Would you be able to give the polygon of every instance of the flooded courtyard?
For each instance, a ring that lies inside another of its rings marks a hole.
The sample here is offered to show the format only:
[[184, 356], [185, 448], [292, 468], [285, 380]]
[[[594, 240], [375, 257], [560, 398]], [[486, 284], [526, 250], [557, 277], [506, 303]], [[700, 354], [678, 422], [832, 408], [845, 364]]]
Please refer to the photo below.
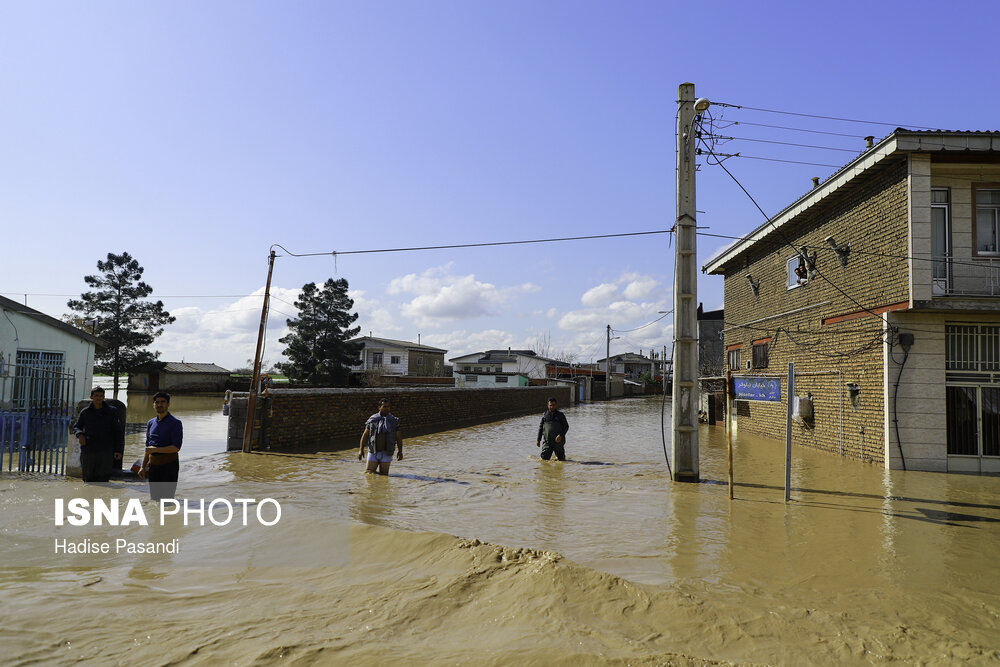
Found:
[[[100, 486], [56, 478], [0, 476], [4, 653], [20, 664], [90, 661], [96, 664], [373, 664], [395, 659], [403, 664], [865, 664], [897, 661], [909, 664], [984, 664], [1000, 662], [1000, 478], [882, 470], [821, 452], [793, 449], [791, 502], [784, 503], [784, 442], [741, 434], [734, 446], [735, 500], [728, 499], [725, 431], [720, 427], [701, 427], [701, 484], [671, 483], [664, 460], [658, 397], [568, 407], [567, 462], [541, 462], [535, 446], [537, 415], [405, 440], [403, 462], [393, 462], [389, 477], [364, 475], [356, 451], [253, 454], [223, 453], [227, 424], [218, 398], [177, 397], [171, 409], [186, 425], [178, 497], [201, 503], [213, 498], [272, 498], [281, 503], [281, 521], [272, 526], [184, 526], [176, 516], [151, 526], [53, 528], [53, 505], [68, 497], [138, 500], [152, 517], [157, 510], [140, 484], [122, 481]], [[52, 554], [52, 532], [79, 540], [84, 534], [140, 540], [178, 540], [180, 553], [75, 557]], [[143, 397], [129, 401], [129, 422], [145, 421]], [[127, 436], [126, 462], [141, 455], [141, 434]]]

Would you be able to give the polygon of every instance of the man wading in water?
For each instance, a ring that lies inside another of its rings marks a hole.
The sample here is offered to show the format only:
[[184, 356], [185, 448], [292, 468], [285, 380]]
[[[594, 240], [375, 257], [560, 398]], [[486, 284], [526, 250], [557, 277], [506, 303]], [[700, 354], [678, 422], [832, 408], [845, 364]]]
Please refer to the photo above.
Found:
[[559, 461], [565, 461], [565, 435], [568, 431], [569, 426], [565, 415], [557, 409], [557, 400], [553, 398], [548, 398], [547, 409], [542, 416], [537, 436], [536, 447], [541, 447], [544, 442], [540, 455], [542, 459], [549, 460], [554, 452]]
[[378, 406], [379, 412], [373, 415], [367, 420], [360, 444], [358, 459], [363, 461], [366, 445], [368, 449], [366, 473], [377, 473], [383, 475], [388, 475], [394, 449], [398, 460], [403, 460], [402, 441], [399, 420], [390, 413], [390, 401], [386, 399], [381, 399]]

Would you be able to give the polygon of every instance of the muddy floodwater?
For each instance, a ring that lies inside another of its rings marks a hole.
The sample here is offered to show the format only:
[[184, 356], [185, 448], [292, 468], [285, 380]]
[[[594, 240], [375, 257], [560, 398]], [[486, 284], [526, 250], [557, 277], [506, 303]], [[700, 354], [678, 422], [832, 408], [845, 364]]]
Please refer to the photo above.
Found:
[[[405, 440], [404, 461], [392, 463], [390, 477], [364, 476], [355, 451], [266, 454], [223, 453], [226, 423], [217, 398], [176, 397], [172, 410], [186, 424], [178, 497], [203, 510], [213, 499], [248, 499], [249, 526], [161, 517], [140, 483], [82, 484], [79, 480], [0, 474], [0, 595], [3, 662], [17, 664], [372, 665], [376, 664], [575, 665], [600, 664], [995, 664], [1000, 661], [1000, 478], [890, 471], [797, 447], [793, 454], [791, 503], [784, 503], [784, 442], [741, 434], [735, 445], [735, 501], [727, 497], [725, 432], [721, 427], [701, 427], [701, 484], [671, 483], [664, 460], [659, 398], [568, 407], [567, 462], [540, 462], [535, 445], [538, 415]], [[137, 501], [151, 524], [55, 526], [55, 506], [71, 498]], [[178, 553], [54, 554], [57, 541], [178, 545]], [[132, 397], [129, 421], [145, 421], [142, 399]], [[125, 460], [140, 455], [140, 435], [131, 433]], [[264, 497], [281, 505], [277, 519]]]

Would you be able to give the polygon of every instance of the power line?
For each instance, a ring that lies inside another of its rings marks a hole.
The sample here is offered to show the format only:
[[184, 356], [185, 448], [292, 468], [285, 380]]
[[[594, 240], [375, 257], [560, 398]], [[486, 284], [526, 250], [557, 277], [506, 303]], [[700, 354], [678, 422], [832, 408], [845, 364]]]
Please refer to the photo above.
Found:
[[859, 154], [863, 151], [852, 149], [802, 144], [798, 143], [742, 137], [734, 137], [718, 136], [717, 139], [722, 140], [728, 140], [745, 141], [806, 148], [846, 152], [855, 154]]
[[757, 127], [762, 127], [774, 129], [778, 129], [808, 133], [836, 136], [860, 139], [865, 139], [865, 136], [859, 135], [826, 131], [777, 125], [750, 122], [746, 121], [730, 121], [735, 125], [745, 125]]
[[871, 125], [879, 125], [900, 128], [911, 128], [927, 130], [933, 130], [940, 129], [925, 126], [877, 121], [863, 120], [812, 114], [794, 112], [779, 110], [761, 108], [713, 101], [711, 105], [771, 113], [844, 122], [848, 122]]
[[272, 245], [285, 251], [288, 255], [296, 257], [361, 254], [397, 252], [449, 249], [457, 249], [479, 247], [486, 247], [572, 241], [627, 237], [667, 233], [670, 230], [657, 230], [651, 231], [569, 237], [493, 242], [413, 247], [391, 248], [344, 251], [332, 251], [308, 253], [293, 253], [277, 243]]
[[611, 328], [612, 333], [628, 333], [640, 330], [641, 329], [647, 327], [660, 321], [670, 314], [673, 313], [673, 309], [664, 313], [658, 318], [652, 321], [635, 328], [626, 330], [622, 330]]
[[[801, 165], [825, 167], [839, 169], [843, 165], [837, 165], [822, 163], [781, 159], [747, 155], [742, 153], [727, 154], [727, 153], [713, 153], [712, 154], [716, 159], [721, 158], [741, 158]], [[695, 154], [703, 155], [704, 153], [701, 149], [697, 149]]]

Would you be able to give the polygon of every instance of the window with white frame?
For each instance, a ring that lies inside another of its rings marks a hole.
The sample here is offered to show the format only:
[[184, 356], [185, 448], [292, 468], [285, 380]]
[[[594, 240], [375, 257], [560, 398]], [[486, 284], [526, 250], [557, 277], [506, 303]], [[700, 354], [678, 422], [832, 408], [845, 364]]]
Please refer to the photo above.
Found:
[[977, 188], [975, 192], [975, 203], [976, 207], [975, 222], [976, 245], [975, 250], [977, 255], [993, 256], [1000, 255], [1000, 189]]
[[729, 369], [733, 370], [737, 370], [741, 368], [741, 351], [739, 347], [734, 349], [728, 350], [728, 365]]
[[932, 218], [931, 237], [931, 253], [933, 265], [933, 275], [936, 287], [948, 288], [950, 268], [950, 259], [952, 255], [951, 240], [950, 190], [946, 188], [936, 188], [931, 191], [932, 200], [931, 207]]
[[381, 366], [383, 363], [383, 352], [373, 352], [372, 357], [372, 362], [374, 366]]
[[787, 289], [793, 289], [805, 285], [808, 281], [806, 266], [805, 261], [802, 255], [797, 254], [786, 261], [787, 272]]
[[391, 358], [391, 364], [399, 364], [401, 360], [401, 356], [392, 355]]

